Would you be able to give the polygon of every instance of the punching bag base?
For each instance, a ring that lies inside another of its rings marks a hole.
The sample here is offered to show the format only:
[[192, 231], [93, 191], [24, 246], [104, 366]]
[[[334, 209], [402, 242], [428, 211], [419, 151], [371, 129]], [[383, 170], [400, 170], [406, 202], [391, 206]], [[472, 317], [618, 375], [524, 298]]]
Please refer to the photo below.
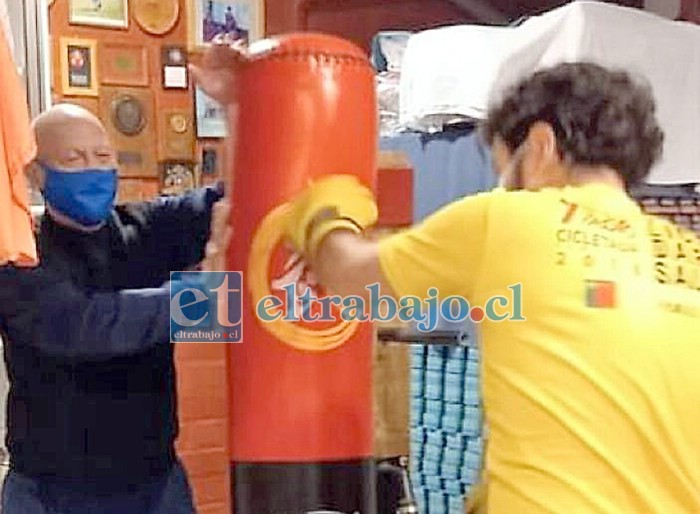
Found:
[[255, 463], [233, 462], [231, 467], [234, 514], [376, 514], [376, 473], [374, 460], [369, 459], [313, 463]]

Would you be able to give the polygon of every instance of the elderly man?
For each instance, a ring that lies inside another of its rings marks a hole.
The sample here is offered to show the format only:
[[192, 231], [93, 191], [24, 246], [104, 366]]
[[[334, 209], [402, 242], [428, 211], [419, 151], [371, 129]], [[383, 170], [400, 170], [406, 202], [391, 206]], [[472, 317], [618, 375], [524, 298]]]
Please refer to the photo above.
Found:
[[[287, 231], [290, 241], [306, 257], [320, 282], [339, 295], [368, 295], [367, 284], [381, 284], [382, 292], [398, 298], [431, 296], [428, 290], [437, 289], [442, 297], [456, 296], [487, 315], [481, 326], [483, 396], [489, 436], [481, 498], [487, 498], [486, 513], [662, 514], [699, 512], [700, 504], [700, 411], [697, 399], [700, 381], [700, 241], [696, 235], [665, 221], [644, 215], [625, 190], [643, 180], [660, 157], [663, 139], [650, 90], [624, 73], [585, 63], [570, 63], [537, 72], [512, 88], [491, 110], [484, 130], [505, 188], [457, 201], [431, 216], [420, 225], [375, 243], [362, 234], [377, 218], [372, 194], [351, 176], [334, 176], [318, 181], [293, 202]], [[195, 74], [204, 88], [222, 102], [235, 101], [236, 62], [246, 59], [244, 51], [216, 47]], [[517, 309], [510, 301], [516, 286], [523, 301]]]
[[33, 122], [39, 154], [29, 173], [36, 187], [43, 192], [47, 207], [38, 238], [40, 266], [35, 269], [3, 268], [0, 272], [0, 324], [11, 383], [8, 405], [8, 443], [12, 467], [4, 486], [2, 502], [3, 514], [174, 514], [194, 512], [188, 481], [173, 449], [178, 430], [172, 345], [169, 341], [169, 272], [193, 267], [203, 259], [213, 204], [222, 197], [221, 188], [200, 190], [178, 198], [113, 207], [117, 186], [117, 156], [100, 121], [82, 108], [59, 104]]

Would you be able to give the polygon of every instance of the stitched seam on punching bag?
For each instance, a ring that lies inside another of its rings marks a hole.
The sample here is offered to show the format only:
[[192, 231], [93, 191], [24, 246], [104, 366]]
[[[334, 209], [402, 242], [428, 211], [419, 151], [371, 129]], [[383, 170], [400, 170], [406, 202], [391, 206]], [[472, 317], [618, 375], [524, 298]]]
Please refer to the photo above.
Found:
[[367, 59], [347, 54], [329, 54], [313, 51], [297, 51], [295, 52], [273, 53], [264, 56], [258, 60], [253, 60], [253, 62], [262, 62], [270, 60], [297, 60], [302, 61], [311, 58], [327, 64], [359, 65], [371, 69], [371, 65]]

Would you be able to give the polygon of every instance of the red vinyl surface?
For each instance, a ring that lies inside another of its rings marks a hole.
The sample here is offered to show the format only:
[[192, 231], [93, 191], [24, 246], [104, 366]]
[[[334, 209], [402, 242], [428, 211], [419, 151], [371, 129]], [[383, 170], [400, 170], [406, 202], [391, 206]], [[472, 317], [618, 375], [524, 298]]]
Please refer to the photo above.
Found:
[[240, 76], [240, 103], [238, 115], [230, 114], [234, 138], [232, 222], [234, 237], [229, 256], [229, 270], [244, 270], [244, 312], [243, 343], [229, 347], [230, 397], [230, 449], [233, 462], [312, 462], [362, 458], [372, 456], [373, 429], [372, 410], [372, 330], [370, 324], [362, 324], [352, 337], [337, 348], [323, 351], [300, 350], [291, 342], [274, 337], [257, 317], [251, 294], [252, 277], [262, 269], [268, 283], [285, 274], [287, 262], [291, 254], [280, 237], [270, 258], [250, 255], [251, 244], [260, 236], [259, 227], [274, 209], [294, 198], [316, 176], [338, 173], [354, 173], [369, 186], [375, 187], [377, 151], [377, 117], [373, 73], [363, 52], [352, 44], [334, 37], [310, 34], [294, 34], [277, 38], [278, 47], [246, 64]]

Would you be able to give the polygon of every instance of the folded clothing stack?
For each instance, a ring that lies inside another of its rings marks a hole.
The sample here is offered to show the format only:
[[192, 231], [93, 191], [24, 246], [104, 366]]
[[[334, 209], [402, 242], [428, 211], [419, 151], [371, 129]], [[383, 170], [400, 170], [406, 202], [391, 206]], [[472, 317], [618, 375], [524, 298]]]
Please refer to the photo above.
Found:
[[415, 495], [421, 514], [459, 514], [463, 512], [465, 496], [478, 480], [482, 462], [483, 444], [482, 416], [479, 391], [479, 351], [473, 347], [431, 346], [415, 346], [412, 351], [411, 372], [411, 474]]

